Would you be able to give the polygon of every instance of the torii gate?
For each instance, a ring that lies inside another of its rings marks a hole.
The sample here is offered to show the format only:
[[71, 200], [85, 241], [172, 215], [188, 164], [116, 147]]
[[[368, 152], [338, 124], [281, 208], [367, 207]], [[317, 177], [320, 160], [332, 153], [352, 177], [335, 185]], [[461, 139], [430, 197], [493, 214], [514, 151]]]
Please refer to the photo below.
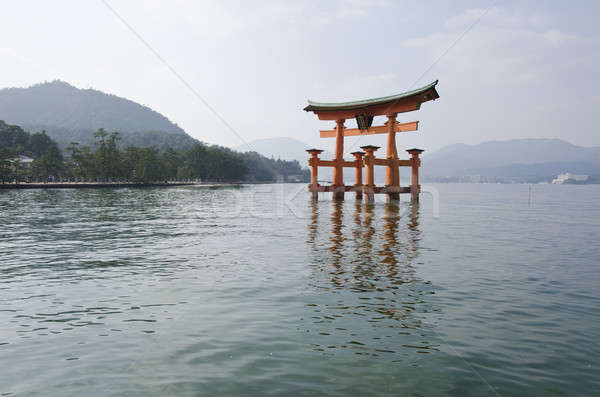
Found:
[[[396, 146], [395, 133], [400, 132], [417, 131], [419, 122], [400, 123], [396, 121], [397, 113], [419, 110], [422, 103], [440, 98], [435, 88], [437, 81], [421, 88], [392, 96], [342, 103], [321, 103], [309, 101], [309, 105], [303, 110], [315, 112], [320, 120], [335, 120], [337, 127], [333, 130], [320, 130], [321, 138], [336, 137], [334, 160], [320, 160], [319, 155], [323, 150], [315, 149], [306, 150], [312, 155], [308, 162], [311, 167], [311, 182], [309, 188], [314, 200], [318, 198], [318, 192], [332, 192], [334, 200], [343, 200], [345, 191], [355, 191], [357, 199], [362, 199], [363, 191], [369, 201], [374, 201], [374, 194], [382, 193], [387, 194], [389, 200], [399, 200], [399, 193], [411, 193], [411, 202], [418, 202], [420, 189], [419, 180], [419, 170], [421, 149], [410, 149], [406, 151], [412, 156], [407, 160], [399, 160]], [[344, 136], [374, 135], [388, 133], [386, 159], [375, 158], [374, 153], [379, 147], [370, 145], [361, 147], [364, 151], [353, 152], [355, 161], [344, 161]], [[318, 166], [333, 167], [333, 184], [329, 186], [319, 186], [318, 181]], [[399, 166], [407, 166], [412, 168], [411, 187], [400, 187], [399, 178]], [[382, 165], [386, 167], [385, 187], [374, 186], [374, 165]], [[345, 186], [343, 180], [343, 167], [356, 167], [356, 182], [354, 186]], [[387, 122], [381, 126], [372, 126], [373, 118], [380, 115], [387, 115]], [[356, 118], [358, 129], [346, 129], [343, 122], [350, 118]], [[363, 163], [366, 168], [366, 184], [362, 184], [362, 171]]]

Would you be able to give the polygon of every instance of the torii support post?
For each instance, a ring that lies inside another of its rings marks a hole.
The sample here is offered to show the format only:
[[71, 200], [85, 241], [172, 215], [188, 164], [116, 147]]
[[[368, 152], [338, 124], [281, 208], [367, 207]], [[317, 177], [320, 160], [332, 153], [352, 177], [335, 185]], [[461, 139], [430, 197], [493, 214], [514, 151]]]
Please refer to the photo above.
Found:
[[[396, 132], [395, 129], [397, 113], [390, 113], [386, 115], [388, 120], [386, 124], [388, 130], [386, 159], [390, 160], [397, 160], [398, 158], [395, 136]], [[385, 183], [386, 187], [399, 187], [399, 169], [396, 163], [390, 161], [386, 168], [386, 174]], [[390, 192], [388, 195], [388, 201], [395, 200], [399, 200], [399, 192]]]
[[364, 158], [364, 162], [366, 167], [366, 178], [365, 185], [363, 189], [368, 203], [373, 202], [374, 200], [375, 187], [374, 180], [374, 161], [375, 159], [374, 152], [380, 148], [377, 146], [368, 145], [360, 147], [367, 153]]
[[345, 189], [343, 179], [343, 168], [344, 136], [344, 125], [345, 119], [336, 119], [336, 134], [335, 155], [334, 159], [335, 165], [333, 172], [333, 200], [344, 200], [344, 195]]
[[411, 159], [412, 163], [411, 168], [412, 166], [411, 183], [411, 203], [418, 203], [419, 201], [420, 186], [419, 181], [419, 174], [420, 160], [419, 156], [424, 150], [414, 148], [406, 150], [412, 157]]
[[319, 155], [324, 150], [314, 149], [315, 148], [306, 150], [311, 156], [309, 160], [309, 164], [311, 167], [311, 178], [310, 187], [311, 195], [313, 200], [318, 200], [318, 191], [319, 187], [318, 180], [318, 173]]
[[362, 200], [362, 196], [363, 196], [362, 192], [363, 186], [362, 180], [363, 158], [365, 152], [358, 151], [351, 153], [355, 158], [356, 163], [355, 174], [355, 181], [356, 197], [355, 195], [356, 200]]

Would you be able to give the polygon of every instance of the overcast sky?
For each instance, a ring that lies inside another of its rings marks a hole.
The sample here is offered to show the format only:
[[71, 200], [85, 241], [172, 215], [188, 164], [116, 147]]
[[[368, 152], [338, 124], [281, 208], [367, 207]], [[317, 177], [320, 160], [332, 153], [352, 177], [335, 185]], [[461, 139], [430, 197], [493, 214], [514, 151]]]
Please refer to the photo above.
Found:
[[[596, 116], [600, 102], [600, 1], [448, 1], [430, 2], [371, 0], [307, 1], [137, 1], [103, 0], [51, 1], [2, 1], [0, 87], [28, 86], [46, 80], [61, 79], [81, 88], [93, 88], [140, 102], [158, 111], [202, 141], [234, 147], [259, 138], [290, 136], [324, 149], [333, 141], [318, 138], [318, 129], [333, 128], [333, 122], [319, 121], [314, 114], [302, 111], [308, 98], [320, 101], [344, 101], [395, 94], [439, 79], [440, 100], [425, 103], [420, 111], [400, 115], [399, 121], [421, 120], [420, 132], [398, 136], [399, 149], [414, 145], [431, 151], [452, 143], [468, 143], [529, 137], [561, 138], [583, 146], [600, 145]], [[384, 136], [346, 139], [347, 152], [366, 143], [383, 144]], [[236, 132], [232, 132], [186, 85], [191, 86]]]

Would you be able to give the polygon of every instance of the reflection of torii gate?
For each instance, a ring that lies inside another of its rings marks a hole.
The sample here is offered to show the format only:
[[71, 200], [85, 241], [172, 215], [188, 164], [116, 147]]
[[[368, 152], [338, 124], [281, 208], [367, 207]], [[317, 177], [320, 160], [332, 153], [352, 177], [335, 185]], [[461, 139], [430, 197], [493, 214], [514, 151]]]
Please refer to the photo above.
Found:
[[[420, 109], [421, 103], [440, 98], [435, 88], [438, 80], [422, 88], [392, 96], [344, 103], [320, 103], [309, 101], [309, 105], [303, 110], [315, 112], [320, 120], [336, 120], [335, 130], [321, 130], [321, 137], [336, 137], [335, 156], [333, 160], [320, 160], [319, 155], [323, 150], [315, 149], [306, 150], [312, 155], [308, 162], [311, 167], [311, 182], [309, 189], [314, 199], [318, 199], [318, 192], [333, 192], [333, 198], [343, 200], [345, 191], [356, 191], [356, 199], [362, 199], [363, 191], [371, 202], [374, 198], [374, 194], [381, 193], [387, 194], [390, 200], [399, 200], [399, 193], [411, 193], [411, 202], [417, 202], [420, 189], [419, 178], [420, 154], [424, 150], [416, 149], [406, 150], [412, 155], [410, 160], [398, 160], [395, 137], [396, 132], [417, 131], [418, 121], [400, 124], [396, 120], [397, 114]], [[388, 133], [386, 159], [375, 158], [374, 153], [380, 147], [374, 146], [362, 146], [363, 152], [353, 152], [355, 161], [343, 161], [344, 136], [370, 135]], [[329, 186], [319, 186], [318, 181], [318, 166], [334, 167], [333, 184]], [[412, 167], [411, 187], [400, 187], [399, 178], [399, 166]], [[385, 187], [374, 186], [374, 165], [386, 166]], [[343, 180], [343, 167], [356, 167], [356, 182], [354, 186], [345, 186]], [[387, 122], [382, 126], [372, 126], [373, 117], [380, 115], [387, 115]], [[343, 122], [350, 118], [356, 118], [358, 129], [346, 129]], [[366, 184], [362, 184], [362, 171], [363, 163], [366, 168]]]

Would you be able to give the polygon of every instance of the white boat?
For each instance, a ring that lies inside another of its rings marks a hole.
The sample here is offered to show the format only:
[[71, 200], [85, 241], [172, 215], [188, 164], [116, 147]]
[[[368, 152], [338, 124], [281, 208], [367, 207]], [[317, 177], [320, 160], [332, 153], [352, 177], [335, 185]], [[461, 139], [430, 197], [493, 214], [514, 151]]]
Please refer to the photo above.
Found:
[[561, 174], [556, 177], [552, 182], [554, 184], [576, 183], [580, 183], [584, 182], [588, 180], [588, 175], [578, 175], [567, 172], [568, 173]]

